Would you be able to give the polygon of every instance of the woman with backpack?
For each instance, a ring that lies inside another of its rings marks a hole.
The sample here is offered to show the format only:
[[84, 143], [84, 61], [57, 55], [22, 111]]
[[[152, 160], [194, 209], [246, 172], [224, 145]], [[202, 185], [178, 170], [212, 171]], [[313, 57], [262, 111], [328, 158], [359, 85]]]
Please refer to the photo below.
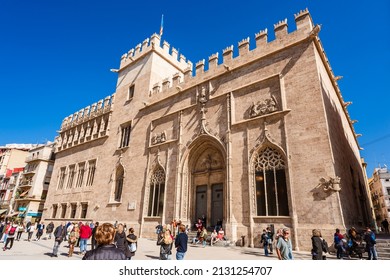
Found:
[[130, 261], [133, 256], [134, 256], [137, 249], [137, 237], [134, 233], [134, 228], [130, 228], [129, 231], [129, 235], [127, 235], [126, 240], [127, 238], [128, 246], [129, 246], [130, 254], [128, 258]]
[[11, 243], [9, 248], [8, 249], [10, 250], [12, 248], [16, 233], [18, 227], [17, 224], [14, 224], [12, 223], [9, 228], [8, 233], [7, 239], [5, 244], [3, 248], [3, 252], [4, 251], [6, 250], [9, 243]]
[[173, 243], [173, 239], [171, 233], [172, 232], [168, 229], [164, 230], [166, 231], [161, 232], [159, 236], [157, 241], [157, 245], [160, 245], [160, 255], [159, 259], [162, 260], [171, 260], [172, 251]]

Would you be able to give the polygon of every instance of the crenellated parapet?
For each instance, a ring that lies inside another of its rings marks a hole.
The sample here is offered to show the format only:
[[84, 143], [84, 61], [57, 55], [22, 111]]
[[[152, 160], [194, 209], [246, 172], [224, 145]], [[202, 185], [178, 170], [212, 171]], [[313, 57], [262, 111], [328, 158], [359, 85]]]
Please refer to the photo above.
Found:
[[186, 59], [185, 55], [179, 54], [177, 48], [171, 47], [169, 43], [165, 41], [161, 42], [160, 36], [155, 33], [149, 38], [145, 39], [142, 43], [138, 44], [135, 48], [130, 50], [126, 53], [122, 55], [120, 65], [119, 71], [132, 64], [149, 53], [153, 51], [157, 52], [174, 65], [179, 69], [183, 70], [189, 66], [192, 67], [192, 63]]
[[[149, 97], [159, 99], [155, 95], [166, 92], [175, 93], [182, 91], [186, 88], [190, 87], [200, 81], [207, 79], [206, 75], [213, 76], [234, 70], [233, 69], [241, 66], [246, 63], [250, 62], [250, 58], [257, 59], [282, 49], [289, 45], [293, 45], [300, 41], [308, 39], [314, 27], [311, 17], [307, 9], [295, 14], [295, 21], [297, 29], [293, 32], [288, 32], [287, 18], [274, 24], [274, 28], [275, 40], [268, 42], [268, 28], [262, 30], [254, 35], [255, 45], [253, 49], [250, 48], [250, 37], [245, 38], [237, 43], [238, 54], [234, 57], [234, 46], [231, 45], [222, 50], [222, 62], [219, 61], [219, 53], [209, 56], [208, 60], [204, 59], [199, 60], [194, 68], [189, 60], [181, 72], [180, 80], [176, 75], [164, 78], [173, 81], [169, 83], [161, 81], [151, 87]], [[178, 54], [176, 48], [170, 48], [169, 44], [164, 42], [162, 48], [160, 46], [160, 37], [155, 33], [151, 38], [148, 46], [144, 44], [138, 54], [139, 55], [149, 50], [151, 45], [162, 49], [165, 54], [169, 54], [172, 60], [177, 61]], [[133, 52], [123, 55], [121, 66], [129, 60], [136, 60], [138, 55]], [[185, 61], [185, 58], [180, 55], [180, 62]]]
[[56, 139], [56, 149], [59, 151], [102, 137], [108, 135], [110, 118], [110, 114], [112, 111], [114, 95], [110, 95], [89, 106], [88, 106], [69, 116], [63, 120], [59, 134], [59, 135]]

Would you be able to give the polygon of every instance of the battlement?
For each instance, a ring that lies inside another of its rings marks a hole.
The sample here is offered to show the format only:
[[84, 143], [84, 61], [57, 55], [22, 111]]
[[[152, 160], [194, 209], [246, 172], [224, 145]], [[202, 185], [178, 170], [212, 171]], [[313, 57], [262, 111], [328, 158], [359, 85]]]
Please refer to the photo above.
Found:
[[183, 54], [179, 54], [178, 50], [175, 48], [170, 46], [170, 45], [167, 41], [162, 42], [160, 37], [158, 34], [154, 33], [150, 38], [146, 38], [143, 42], [139, 44], [134, 48], [130, 50], [126, 53], [121, 56], [120, 69], [121, 70], [130, 65], [151, 51], [155, 51], [161, 55], [171, 63], [180, 69], [184, 69], [190, 65], [192, 68], [192, 63], [188, 60], [186, 58]]
[[78, 111], [73, 114], [72, 114], [64, 119], [61, 126], [61, 131], [67, 130], [68, 129], [74, 126], [104, 114], [110, 111], [113, 103], [113, 99], [114, 95], [110, 95], [112, 96], [108, 96], [104, 99], [102, 99], [97, 102]]
[[[192, 63], [188, 61], [186, 67], [182, 70], [182, 75], [179, 80], [176, 74], [166, 78], [158, 83], [154, 84], [150, 90], [150, 97], [154, 99], [160, 99], [155, 95], [166, 92], [176, 93], [194, 85], [208, 78], [205, 76], [213, 76], [225, 73], [227, 71], [231, 71], [236, 67], [248, 62], [248, 57], [255, 59], [277, 51], [301, 41], [306, 39], [314, 34], [315, 29], [310, 15], [307, 8], [294, 15], [296, 27], [295, 31], [289, 33], [288, 30], [287, 18], [274, 24], [274, 28], [275, 40], [268, 42], [268, 28], [262, 30], [254, 36], [255, 42], [255, 46], [251, 51], [250, 46], [250, 37], [245, 38], [237, 43], [238, 53], [236, 57], [233, 57], [234, 49], [233, 45], [227, 47], [222, 50], [222, 61], [219, 65], [219, 52], [208, 57], [208, 60], [204, 59], [199, 60], [195, 65], [195, 69], [193, 68]], [[156, 46], [160, 46], [160, 37], [155, 33], [149, 41], [154, 41]], [[177, 59], [177, 51], [173, 47], [170, 56], [173, 60]], [[164, 42], [162, 49], [169, 55], [169, 44]], [[136, 59], [135, 55], [128, 56], [124, 55], [123, 58], [125, 61], [129, 59]], [[145, 51], [140, 51], [139, 55], [143, 52], [147, 52], [152, 44], [151, 42]]]

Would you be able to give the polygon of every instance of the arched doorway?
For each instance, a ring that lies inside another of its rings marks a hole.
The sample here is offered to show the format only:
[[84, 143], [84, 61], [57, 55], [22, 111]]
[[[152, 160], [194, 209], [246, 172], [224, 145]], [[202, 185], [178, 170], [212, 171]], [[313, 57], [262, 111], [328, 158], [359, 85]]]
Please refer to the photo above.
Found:
[[224, 157], [221, 151], [213, 145], [205, 143], [191, 153], [190, 160], [192, 183], [192, 221], [196, 221], [204, 215], [206, 218], [206, 226], [210, 228], [215, 226], [218, 222], [223, 223], [225, 215], [226, 180], [226, 167]]

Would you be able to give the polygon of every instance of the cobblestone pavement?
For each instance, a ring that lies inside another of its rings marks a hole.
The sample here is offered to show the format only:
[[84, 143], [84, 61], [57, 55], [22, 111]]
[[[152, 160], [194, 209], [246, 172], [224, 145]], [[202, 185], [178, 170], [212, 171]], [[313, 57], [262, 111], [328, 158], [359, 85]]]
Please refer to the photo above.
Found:
[[[77, 254], [80, 248], [75, 248], [75, 253], [70, 259], [67, 255], [68, 249], [68, 245], [66, 241], [61, 243], [58, 254], [58, 258], [51, 257], [52, 250], [54, 243], [54, 239], [48, 240], [44, 238], [39, 241], [34, 241], [28, 242], [23, 235], [20, 241], [15, 241], [11, 250], [0, 250], [0, 260], [81, 260], [82, 256]], [[187, 253], [185, 257], [186, 260], [276, 260], [276, 253], [268, 257], [264, 256], [264, 250], [261, 248], [235, 247], [231, 246], [228, 247], [210, 246], [203, 247], [199, 245], [193, 245], [189, 244]], [[140, 238], [138, 242], [138, 249], [133, 260], [157, 260], [159, 255], [159, 246], [157, 246], [155, 240]], [[311, 260], [310, 252], [294, 251], [293, 253], [295, 260]], [[329, 255], [328, 260], [336, 259], [334, 255]], [[175, 249], [173, 249], [173, 259], [175, 259]], [[88, 250], [92, 249], [88, 243]], [[2, 248], [4, 244], [0, 243]]]

